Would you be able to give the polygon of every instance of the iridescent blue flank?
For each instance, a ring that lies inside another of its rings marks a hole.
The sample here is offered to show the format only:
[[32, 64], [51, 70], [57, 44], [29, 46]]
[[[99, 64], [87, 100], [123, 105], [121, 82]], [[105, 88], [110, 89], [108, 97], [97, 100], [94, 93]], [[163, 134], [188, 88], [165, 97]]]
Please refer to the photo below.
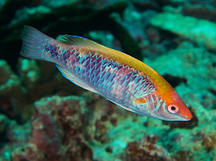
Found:
[[86, 89], [91, 88], [99, 94], [114, 102], [115, 102], [129, 108], [135, 112], [139, 113], [139, 109], [148, 109], [147, 105], [143, 106], [136, 106], [134, 102], [135, 100], [146, 96], [155, 90], [154, 84], [148, 79], [146, 75], [143, 75], [138, 71], [122, 63], [122, 64], [107, 58], [106, 58], [99, 54], [92, 51], [87, 52], [82, 50], [82, 54], [79, 47], [75, 48], [62, 48], [59, 44], [51, 45], [45, 45], [45, 52], [50, 53], [50, 58], [52, 58], [56, 61], [61, 62], [61, 66], [63, 66], [73, 75], [89, 87], [85, 87]]
[[50, 57], [52, 59], [60, 61], [66, 63], [66, 62], [70, 55], [72, 51], [71, 49], [71, 51], [61, 47], [61, 45], [53, 43], [48, 43], [50, 44], [44, 44], [44, 50], [43, 50], [46, 54], [50, 54], [49, 58]]
[[47, 44], [45, 45], [44, 46], [44, 51], [48, 53], [49, 52], [52, 58], [53, 57], [58, 57], [59, 54], [57, 50], [57, 46], [55, 45], [51, 45]]
[[154, 86], [153, 85], [146, 76], [138, 74], [139, 72], [127, 66], [106, 58], [104, 58], [96, 53], [92, 52], [81, 54], [74, 49], [69, 52], [74, 54], [68, 54], [67, 52], [62, 56], [69, 59], [63, 61], [66, 61], [66, 67], [70, 72], [74, 73], [74, 75], [82, 80], [87, 84], [93, 88], [100, 94], [108, 99], [110, 99], [114, 102], [117, 102], [123, 105], [128, 106], [135, 106], [132, 104], [134, 99], [142, 97], [146, 95], [154, 90]]

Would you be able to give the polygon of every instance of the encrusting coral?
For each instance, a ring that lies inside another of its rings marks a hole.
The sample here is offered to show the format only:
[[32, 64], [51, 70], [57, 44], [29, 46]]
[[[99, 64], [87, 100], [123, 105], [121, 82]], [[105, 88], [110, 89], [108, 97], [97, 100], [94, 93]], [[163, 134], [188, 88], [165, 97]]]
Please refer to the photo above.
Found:
[[2, 106], [1, 110], [9, 117], [15, 118], [18, 117], [20, 122], [24, 122], [30, 118], [32, 111], [32, 103], [45, 95], [49, 95], [56, 94], [57, 91], [59, 95], [79, 94], [82, 90], [61, 76], [61, 75], [53, 65], [48, 63], [41, 62], [39, 65], [36, 61], [32, 60], [24, 59], [20, 59], [19, 66], [19, 75], [14, 73], [9, 66], [6, 61], [2, 60], [0, 62], [1, 79], [0, 80], [1, 84], [0, 85], [0, 102]]
[[[196, 18], [187, 16], [187, 17], [180, 14], [166, 12], [158, 14], [156, 16], [151, 19], [151, 25], [155, 26], [164, 30], [167, 30], [183, 37], [188, 38], [197, 43], [198, 45], [203, 46], [210, 50], [216, 51], [216, 39], [215, 41], [216, 33], [216, 24], [211, 22], [207, 20], [198, 19]], [[190, 24], [183, 27], [181, 26], [184, 24]]]

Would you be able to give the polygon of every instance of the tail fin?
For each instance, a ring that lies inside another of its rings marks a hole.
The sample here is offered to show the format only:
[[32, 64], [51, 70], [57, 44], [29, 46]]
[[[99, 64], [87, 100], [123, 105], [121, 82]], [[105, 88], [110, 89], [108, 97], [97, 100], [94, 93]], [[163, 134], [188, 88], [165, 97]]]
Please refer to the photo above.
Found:
[[51, 38], [49, 37], [38, 30], [32, 27], [28, 26], [24, 26], [24, 29], [22, 34], [22, 38], [23, 42], [22, 49], [20, 53], [23, 56], [29, 58], [35, 59], [39, 59], [43, 60], [44, 58], [42, 53], [43, 47], [44, 49], [43, 44]]

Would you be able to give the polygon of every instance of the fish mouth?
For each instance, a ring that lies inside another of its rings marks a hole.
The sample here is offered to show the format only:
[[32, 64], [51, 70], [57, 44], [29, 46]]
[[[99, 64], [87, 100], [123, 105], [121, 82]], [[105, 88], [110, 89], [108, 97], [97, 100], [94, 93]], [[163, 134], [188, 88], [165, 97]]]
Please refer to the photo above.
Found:
[[187, 116], [186, 120], [189, 121], [194, 117], [192, 115], [188, 117]]
[[187, 115], [179, 114], [179, 115], [181, 118], [180, 122], [181, 121], [190, 121], [193, 117], [193, 116], [189, 110], [189, 113]]
[[193, 118], [192, 114], [190, 114], [190, 117], [189, 115], [187, 119], [190, 120]]
[[190, 113], [186, 115], [179, 113], [181, 114], [179, 114], [172, 118], [168, 119], [169, 118], [163, 119], [161, 120], [170, 121], [190, 121], [193, 117], [191, 113]]

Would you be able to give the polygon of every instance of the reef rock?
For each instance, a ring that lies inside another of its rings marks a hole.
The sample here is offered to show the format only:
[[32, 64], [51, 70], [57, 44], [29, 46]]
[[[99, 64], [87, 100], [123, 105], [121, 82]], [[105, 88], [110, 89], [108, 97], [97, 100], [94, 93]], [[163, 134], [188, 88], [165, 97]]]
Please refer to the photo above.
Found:
[[210, 50], [216, 51], [216, 24], [207, 20], [199, 19], [192, 17], [188, 16], [184, 16], [180, 14], [171, 13], [167, 12], [162, 12], [164, 13], [160, 13], [151, 19], [151, 25], [171, 32], [182, 37], [187, 38], [197, 43], [198, 45], [203, 46]]

